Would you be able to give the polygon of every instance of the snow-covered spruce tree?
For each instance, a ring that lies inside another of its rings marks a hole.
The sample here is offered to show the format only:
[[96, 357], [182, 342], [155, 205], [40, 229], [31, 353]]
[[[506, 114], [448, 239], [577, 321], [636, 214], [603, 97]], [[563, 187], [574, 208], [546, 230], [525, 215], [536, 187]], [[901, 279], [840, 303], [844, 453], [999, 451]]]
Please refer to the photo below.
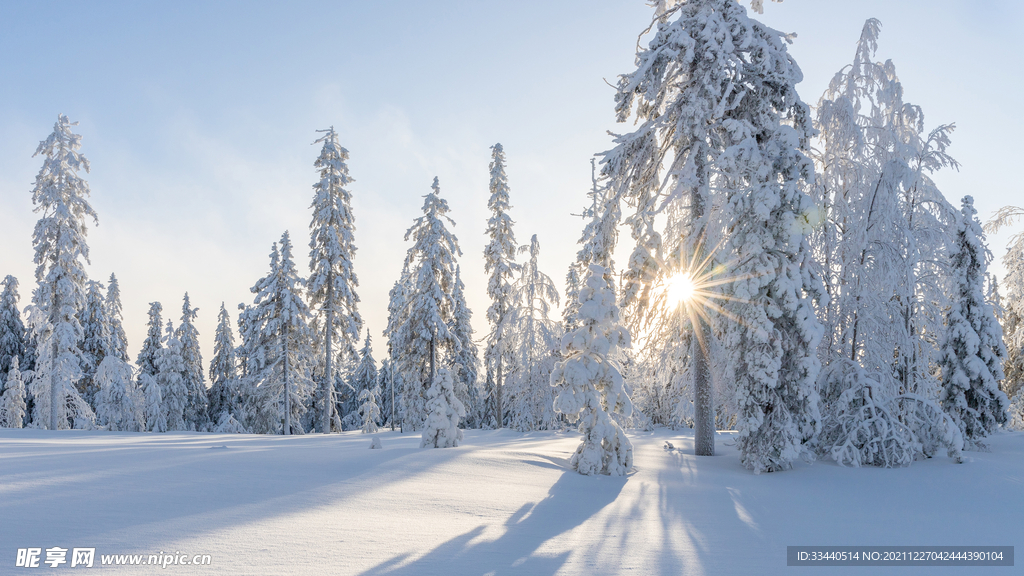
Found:
[[45, 372], [50, 379], [47, 397], [58, 400], [47, 404], [48, 413], [36, 422], [50, 429], [65, 428], [69, 421], [88, 423], [85, 413], [67, 411], [83, 404], [76, 399], [75, 383], [81, 376], [79, 343], [82, 338], [82, 328], [78, 320], [85, 305], [85, 292], [87, 277], [84, 264], [88, 263], [89, 249], [86, 243], [86, 219], [91, 218], [97, 223], [96, 215], [86, 199], [89, 194], [88, 183], [77, 174], [79, 170], [89, 171], [89, 161], [78, 152], [81, 145], [81, 136], [72, 132], [73, 123], [61, 113], [51, 134], [38, 145], [34, 156], [42, 155], [45, 161], [36, 178], [32, 193], [34, 211], [42, 214], [33, 231], [35, 274], [38, 286], [33, 295], [33, 302], [45, 316], [50, 328], [39, 332], [49, 335], [45, 343], [49, 351], [36, 351], [40, 358], [46, 356], [51, 364], [40, 370], [37, 365], [36, 375]]
[[385, 415], [395, 427], [403, 419], [404, 409], [402, 399], [404, 388], [401, 383], [402, 358], [406, 355], [407, 351], [404, 347], [409, 338], [409, 327], [406, 323], [408, 301], [408, 297], [412, 289], [411, 284], [411, 275], [408, 263], [404, 263], [400, 277], [389, 292], [388, 319], [384, 334], [387, 340], [388, 357], [387, 361], [391, 387], [388, 392], [389, 401], [392, 401], [390, 410], [385, 411]]
[[479, 427], [484, 414], [484, 406], [481, 400], [477, 381], [479, 368], [479, 358], [476, 344], [473, 340], [473, 331], [471, 323], [472, 313], [466, 302], [460, 267], [457, 264], [454, 289], [452, 296], [453, 305], [452, 318], [449, 324], [450, 330], [461, 344], [461, 348], [449, 351], [447, 362], [451, 367], [456, 395], [465, 406], [467, 414], [463, 421], [466, 428]]
[[183, 300], [181, 323], [178, 327], [175, 334], [182, 347], [181, 353], [184, 364], [183, 374], [187, 395], [184, 413], [185, 426], [187, 430], [204, 431], [210, 426], [208, 398], [203, 374], [202, 357], [199, 342], [199, 334], [194, 322], [199, 308], [191, 308], [187, 291]]
[[21, 365], [25, 361], [27, 333], [18, 308], [19, 297], [18, 290], [18, 281], [14, 276], [8, 275], [0, 283], [4, 287], [0, 295], [0, 393], [4, 391], [5, 382], [13, 364], [17, 360]]
[[405, 240], [414, 240], [405, 259], [410, 271], [411, 287], [398, 332], [399, 367], [403, 383], [403, 426], [407, 425], [413, 430], [420, 430], [428, 416], [426, 405], [426, 391], [435, 379], [437, 358], [446, 351], [458, 351], [462, 346], [449, 327], [453, 317], [454, 304], [452, 298], [455, 279], [455, 256], [461, 254], [457, 239], [445, 226], [445, 221], [454, 226], [454, 222], [447, 215], [449, 209], [446, 201], [440, 198], [439, 182], [435, 176], [430, 194], [426, 195], [423, 207], [424, 215], [418, 218], [406, 233]]
[[[324, 350], [318, 353], [324, 355], [325, 375], [321, 388], [321, 395], [327, 394], [334, 377], [335, 340], [342, 358], [353, 359], [363, 322], [357, 308], [359, 300], [355, 290], [359, 283], [351, 263], [356, 250], [353, 233], [355, 228], [351, 205], [351, 194], [344, 188], [354, 180], [348, 175], [348, 151], [339, 145], [336, 132], [331, 126], [316, 143], [323, 143], [322, 151], [313, 165], [320, 171], [320, 181], [314, 184], [313, 217], [311, 223], [309, 296], [311, 308], [316, 309], [314, 324], [316, 331], [323, 333]], [[324, 404], [319, 425], [320, 432], [330, 432], [331, 404], [330, 400]]]
[[945, 411], [950, 414], [961, 430], [967, 448], [985, 448], [982, 439], [995, 430], [995, 426], [1006, 423], [1009, 401], [997, 384], [1004, 378], [1002, 366], [1006, 354], [1002, 332], [991, 306], [985, 299], [984, 286], [990, 254], [984, 244], [984, 235], [977, 219], [972, 196], [964, 196], [951, 265], [956, 299], [947, 314], [947, 331], [941, 347], [940, 367], [942, 372], [943, 393], [941, 403]]
[[223, 414], [238, 414], [240, 399], [238, 395], [239, 388], [237, 362], [234, 339], [230, 317], [223, 302], [222, 303], [214, 338], [214, 355], [210, 362], [209, 373], [211, 385], [208, 391], [208, 403], [209, 419], [212, 424], [219, 425]]
[[443, 367], [437, 370], [435, 378], [432, 384], [426, 391], [426, 406], [427, 416], [422, 433], [421, 448], [440, 448], [457, 447], [463, 438], [463, 431], [458, 427], [459, 419], [465, 416], [465, 407], [455, 394], [451, 374], [448, 369]]
[[129, 359], [127, 352], [127, 340], [123, 325], [123, 309], [121, 301], [119, 284], [116, 277], [112, 272], [107, 286], [106, 303], [106, 315], [110, 326], [109, 333], [111, 349], [107, 351], [126, 363]]
[[578, 314], [579, 302], [579, 292], [587, 274], [589, 265], [595, 263], [614, 270], [614, 263], [612, 256], [618, 237], [618, 225], [621, 218], [621, 209], [618, 201], [610, 194], [608, 185], [599, 183], [596, 177], [595, 162], [592, 158], [592, 189], [588, 194], [591, 199], [591, 206], [583, 211], [582, 218], [589, 219], [577, 243], [581, 245], [574, 262], [570, 265], [566, 280], [566, 302], [563, 311], [563, 332], [567, 333], [579, 328]]
[[137, 386], [134, 380], [131, 365], [111, 353], [97, 367], [94, 378], [97, 388], [95, 400], [97, 423], [113, 431], [125, 431], [138, 432], [146, 430], [145, 419], [145, 399], [142, 392]]
[[362, 409], [364, 398], [362, 392], [374, 388], [377, 384], [378, 379], [376, 362], [372, 354], [371, 337], [367, 329], [364, 345], [358, 354], [358, 363], [353, 371], [350, 379], [353, 392], [358, 403], [357, 409], [359, 413], [364, 415], [362, 419], [365, 419], [365, 413]]
[[144, 373], [140, 373], [138, 378], [139, 382], [139, 387], [142, 391], [144, 396], [144, 411], [146, 430], [153, 432], [168, 432], [167, 420], [161, 387], [155, 376]]
[[[656, 16], [653, 39], [637, 56], [637, 70], [620, 78], [617, 97], [617, 119], [624, 122], [636, 111], [639, 129], [616, 138], [616, 148], [604, 154], [602, 175], [609, 180], [615, 198], [625, 198], [636, 211], [625, 220], [637, 245], [625, 270], [622, 303], [632, 325], [637, 327], [666, 312], [652, 305], [658, 287], [690, 262], [698, 263], [697, 276], [717, 268], [706, 256], [719, 238], [735, 234], [746, 237], [754, 232], [751, 223], [741, 220], [749, 211], [757, 212], [757, 225], [792, 226], [786, 232], [748, 239], [769, 242], [767, 246], [732, 244], [733, 249], [747, 250], [767, 274], [738, 289], [754, 288], [745, 316], [763, 316], [775, 298], [787, 299], [783, 313], [772, 322], [775, 329], [768, 333], [750, 332], [751, 337], [785, 338], [759, 359], [767, 369], [759, 383], [783, 392], [789, 410], [815, 408], [803, 384], [813, 383], [818, 368], [811, 363], [794, 372], [777, 371], [784, 363], [795, 362], [808, 342], [796, 343], [815, 331], [789, 322], [810, 312], [806, 298], [807, 270], [798, 270], [804, 263], [800, 210], [812, 207], [796, 188], [801, 178], [809, 176], [810, 166], [799, 150], [806, 149], [810, 129], [807, 106], [798, 98], [794, 86], [802, 74], [786, 50], [783, 35], [748, 17], [744, 8], [733, 0], [693, 0], [682, 3], [662, 3]], [[718, 329], [698, 314], [691, 347], [697, 454], [714, 454], [714, 407], [708, 343]], [[743, 419], [747, 438], [790, 454], [792, 450], [773, 442], [789, 443], [792, 437], [760, 426], [756, 413], [767, 408], [768, 397], [744, 395], [749, 412]], [[655, 228], [655, 215], [673, 205], [686, 207], [688, 214], [666, 240]], [[816, 421], [813, 414], [791, 414], [782, 419], [799, 422], [798, 443], [813, 437]], [[744, 451], [744, 461], [755, 468], [785, 466], [784, 459], [770, 464], [752, 455], [752, 443]], [[754, 173], [754, 166], [767, 168], [768, 174]], [[666, 250], [683, 258], [666, 258]], [[662, 348], [679, 343], [656, 342]], [[718, 291], [709, 286], [709, 298]]]
[[253, 433], [281, 433], [285, 435], [304, 432], [300, 422], [313, 386], [310, 376], [311, 343], [312, 335], [308, 324], [309, 310], [303, 295], [304, 280], [297, 274], [292, 256], [292, 246], [287, 230], [280, 239], [280, 252], [275, 242], [270, 257], [270, 272], [250, 289], [256, 295], [253, 306], [246, 311], [244, 322], [240, 321], [246, 349], [247, 400], [250, 404], [246, 426]]
[[501, 428], [504, 420], [503, 390], [506, 368], [511, 359], [512, 352], [506, 341], [506, 318], [513, 304], [512, 286], [514, 273], [518, 268], [515, 259], [517, 245], [512, 228], [514, 223], [509, 214], [509, 188], [505, 167], [505, 155], [502, 145], [498, 143], [491, 147], [492, 159], [489, 168], [490, 176], [488, 208], [491, 212], [486, 232], [490, 240], [484, 250], [485, 273], [489, 275], [487, 293], [491, 303], [486, 313], [491, 330], [486, 339], [484, 359], [488, 385], [494, 387], [485, 390], [489, 411], [494, 427]]
[[557, 418], [553, 410], [553, 390], [550, 383], [555, 360], [554, 355], [561, 336], [558, 322], [549, 318], [551, 307], [559, 304], [559, 294], [550, 278], [538, 268], [539, 246], [537, 236], [533, 235], [529, 246], [520, 247], [520, 252], [529, 254], [529, 259], [521, 267], [522, 272], [513, 288], [514, 306], [508, 315], [509, 325], [505, 337], [512, 343], [514, 355], [506, 387], [508, 401], [507, 424], [520, 431], [543, 430], [555, 428]]
[[747, 32], [751, 41], [773, 56], [759, 63], [761, 68], [749, 77], [750, 88], [762, 94], [736, 107], [737, 118], [727, 138], [728, 144], [719, 159], [728, 191], [731, 251], [737, 263], [726, 272], [736, 278], [727, 290], [732, 299], [728, 305], [736, 321], [727, 325], [726, 338], [736, 380], [736, 405], [739, 418], [737, 443], [743, 464], [757, 473], [789, 469], [796, 457], [813, 457], [808, 445], [820, 428], [816, 381], [821, 365], [815, 353], [823, 332], [810, 297], [826, 298], [819, 278], [812, 276], [812, 257], [807, 238], [813, 204], [800, 186], [813, 178], [813, 164], [804, 154], [813, 131], [804, 105], [796, 94], [795, 84], [803, 78], [777, 34], [752, 22]]
[[147, 334], [136, 360], [138, 370], [139, 388], [145, 388], [145, 384], [142, 380], [142, 375], [144, 374], [155, 378], [158, 371], [156, 361], [162, 346], [164, 325], [162, 319], [162, 305], [158, 302], [151, 302], [148, 313]]
[[381, 419], [385, 426], [389, 426], [393, 431], [397, 423], [397, 410], [394, 410], [397, 396], [395, 392], [390, 358], [384, 358], [378, 371], [378, 385], [381, 391], [380, 396], [380, 405]]
[[95, 408], [95, 396], [98, 391], [98, 386], [94, 380], [94, 375], [99, 365], [110, 352], [113, 344], [105, 297], [102, 284], [98, 281], [90, 280], [87, 285], [86, 306], [79, 320], [83, 329], [83, 338], [80, 344], [82, 376], [75, 386], [79, 392], [88, 403]]
[[6, 376], [6, 384], [0, 399], [0, 427], [17, 428], [23, 428], [26, 411], [26, 392], [19, 366], [19, 356], [14, 356]]
[[359, 411], [362, 417], [362, 432], [372, 434], [378, 432], [378, 422], [380, 419], [380, 409], [379, 404], [380, 388], [375, 383], [372, 387], [364, 388], [359, 394], [359, 400], [361, 404]]
[[630, 347], [630, 336], [628, 330], [621, 326], [610, 270], [597, 264], [590, 264], [584, 286], [580, 291], [579, 319], [582, 327], [562, 337], [561, 350], [564, 359], [556, 364], [551, 374], [551, 385], [556, 387], [554, 409], [577, 422], [584, 438], [569, 461], [573, 469], [584, 475], [605, 474], [620, 476], [628, 473], [633, 461], [632, 446], [624, 432], [612, 418], [611, 412], [628, 418], [632, 412], [632, 404], [624, 388], [623, 380], [615, 357], [617, 349]]
[[190, 430], [185, 418], [185, 412], [188, 401], [189, 392], [186, 382], [186, 367], [183, 357], [183, 347], [181, 341], [177, 338], [172, 321], [168, 319], [162, 348], [158, 351], [155, 363], [157, 371], [155, 378], [160, 388], [167, 427], [167, 431], [181, 431]]

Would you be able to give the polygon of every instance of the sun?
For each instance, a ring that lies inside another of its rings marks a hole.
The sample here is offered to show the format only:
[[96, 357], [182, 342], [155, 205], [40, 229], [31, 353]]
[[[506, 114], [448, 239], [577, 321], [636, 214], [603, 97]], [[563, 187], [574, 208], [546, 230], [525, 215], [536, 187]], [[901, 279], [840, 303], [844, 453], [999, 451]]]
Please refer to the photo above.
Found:
[[686, 272], [680, 272], [665, 280], [666, 301], [671, 307], [676, 307], [683, 304], [688, 304], [695, 298], [697, 290], [696, 284], [692, 276]]

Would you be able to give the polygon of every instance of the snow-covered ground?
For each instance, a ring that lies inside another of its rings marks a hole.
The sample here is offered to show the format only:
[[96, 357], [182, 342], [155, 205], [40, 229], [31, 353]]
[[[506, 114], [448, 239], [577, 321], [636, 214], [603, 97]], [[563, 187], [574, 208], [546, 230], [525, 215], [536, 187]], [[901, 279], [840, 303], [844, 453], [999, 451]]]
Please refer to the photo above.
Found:
[[[693, 457], [691, 435], [673, 430], [629, 433], [635, 448], [635, 471], [626, 478], [584, 477], [566, 469], [568, 457], [579, 441], [578, 433], [467, 431], [464, 445], [454, 449], [419, 449], [419, 435], [383, 432], [383, 450], [369, 450], [370, 437], [357, 433], [295, 437], [185, 433], [151, 434], [1, 429], [0, 440], [0, 575], [54, 572], [49, 566], [14, 568], [17, 548], [96, 547], [95, 571], [102, 555], [211, 554], [210, 566], [120, 567], [123, 573], [214, 574], [672, 574], [933, 574], [1008, 574], [1020, 568], [814, 568], [785, 566], [787, 545], [1021, 545], [1024, 538], [1024, 433], [1002, 433], [991, 439], [992, 453], [968, 453], [965, 465], [938, 458], [902, 469], [844, 468], [825, 462], [799, 466], [793, 471], [755, 476], [741, 467], [729, 433], [718, 436], [718, 457]], [[664, 450], [666, 439], [680, 450]], [[60, 571], [78, 573], [66, 563]]]

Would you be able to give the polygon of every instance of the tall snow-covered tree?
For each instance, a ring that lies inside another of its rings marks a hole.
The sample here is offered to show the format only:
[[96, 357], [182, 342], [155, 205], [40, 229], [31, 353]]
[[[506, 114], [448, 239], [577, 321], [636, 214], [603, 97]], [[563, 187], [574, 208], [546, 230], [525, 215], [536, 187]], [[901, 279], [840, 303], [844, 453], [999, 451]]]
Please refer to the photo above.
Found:
[[6, 384], [2, 394], [0, 394], [0, 427], [17, 428], [23, 428], [26, 411], [26, 392], [20, 369], [18, 356], [14, 356], [6, 376]]
[[569, 461], [573, 469], [583, 475], [606, 474], [620, 476], [628, 472], [633, 462], [632, 446], [625, 433], [612, 417], [612, 412], [626, 418], [632, 414], [632, 404], [626, 392], [616, 356], [617, 349], [630, 347], [630, 333], [620, 324], [619, 313], [609, 268], [591, 263], [580, 297], [579, 319], [582, 327], [562, 337], [561, 350], [564, 360], [557, 363], [551, 374], [551, 385], [556, 387], [555, 410], [578, 422], [583, 439]]
[[74, 385], [81, 376], [79, 343], [82, 338], [82, 328], [78, 318], [85, 305], [87, 275], [84, 266], [88, 262], [89, 250], [86, 240], [86, 221], [90, 218], [96, 223], [96, 214], [86, 199], [89, 194], [88, 183], [77, 173], [81, 170], [89, 171], [89, 161], [77, 151], [81, 148], [81, 136], [71, 130], [78, 122], [70, 122], [66, 115], [60, 114], [51, 134], [38, 145], [34, 156], [42, 155], [45, 161], [36, 178], [32, 193], [34, 211], [41, 214], [33, 233], [35, 275], [38, 285], [33, 298], [34, 303], [46, 316], [50, 329], [43, 331], [50, 335], [46, 343], [50, 348], [45, 354], [52, 363], [36, 374], [45, 372], [50, 379], [48, 397], [57, 400], [48, 403], [49, 413], [38, 423], [51, 429], [64, 428], [70, 420], [83, 421], [84, 414], [69, 415], [67, 409], [82, 405], [70, 395], [78, 396]]
[[395, 389], [390, 357], [387, 357], [382, 360], [380, 369], [378, 371], [378, 384], [381, 390], [380, 399], [380, 406], [381, 418], [384, 424], [390, 426], [393, 431], [397, 423], [397, 413], [396, 400], [400, 399]]
[[162, 348], [157, 353], [155, 364], [157, 371], [155, 378], [161, 392], [163, 410], [168, 431], [181, 431], [190, 430], [189, 423], [185, 421], [186, 409], [189, 399], [189, 392], [186, 381], [186, 367], [183, 357], [183, 347], [181, 341], [177, 338], [172, 321], [168, 319]]
[[506, 318], [513, 304], [512, 284], [517, 267], [515, 260], [517, 245], [512, 228], [514, 223], [508, 213], [510, 206], [508, 179], [505, 170], [505, 154], [501, 143], [492, 146], [492, 159], [489, 167], [490, 177], [488, 207], [491, 213], [486, 232], [490, 240], [484, 250], [485, 272], [489, 275], [487, 292], [491, 302], [486, 314], [491, 330], [486, 341], [484, 357], [488, 384], [494, 388], [485, 390], [495, 427], [502, 427], [504, 410], [502, 392], [506, 372], [512, 353], [506, 341]]
[[[836, 74], [819, 101], [815, 123], [820, 133], [813, 155], [820, 173], [810, 191], [819, 211], [820, 224], [813, 229], [811, 240], [830, 302], [820, 310], [826, 332], [818, 352], [824, 366], [819, 379], [824, 434], [817, 445], [823, 454], [842, 454], [849, 462], [888, 466], [910, 462], [935, 440], [945, 438], [946, 417], [932, 405], [939, 395], [936, 365], [944, 326], [941, 311], [949, 305], [949, 275], [943, 263], [956, 214], [929, 176], [941, 168], [958, 166], [946, 151], [953, 125], [942, 125], [925, 134], [922, 109], [903, 101], [903, 89], [892, 62], [874, 62], [881, 24], [872, 18], [864, 24], [853, 62]], [[880, 450], [873, 438], [893, 438], [892, 450]], [[868, 435], [855, 432], [868, 426], [876, 431]], [[904, 410], [915, 411], [922, 420]]]
[[230, 317], [223, 302], [222, 303], [214, 339], [214, 355], [210, 362], [209, 374], [211, 386], [208, 392], [208, 402], [209, 418], [212, 423], [219, 423], [224, 413], [240, 416], [239, 411], [240, 398], [238, 398], [239, 385], [238, 378], [238, 363], [235, 351], [235, 344]]
[[984, 244], [984, 235], [975, 213], [972, 196], [966, 196], [963, 200], [951, 265], [956, 299], [947, 314], [947, 331], [942, 344], [940, 362], [943, 387], [942, 406], [954, 419], [963, 433], [967, 448], [983, 446], [982, 439], [994, 431], [995, 427], [1006, 422], [1009, 402], [997, 383], [1004, 378], [1002, 367], [1006, 352], [1003, 342], [1003, 335], [992, 308], [985, 298], [984, 286], [990, 254]]
[[18, 308], [19, 297], [18, 290], [18, 281], [14, 276], [8, 275], [0, 283], [4, 287], [0, 295], [0, 394], [4, 389], [4, 384], [13, 364], [17, 360], [21, 365], [25, 362], [27, 333]]
[[113, 431], [126, 431], [137, 432], [145, 430], [145, 400], [142, 392], [135, 383], [130, 365], [115, 354], [109, 354], [97, 367], [94, 378], [97, 388], [95, 400], [97, 423]]
[[[806, 298], [807, 271], [802, 270], [805, 223], [801, 223], [799, 210], [811, 207], [797, 187], [809, 175], [810, 163], [802, 156], [811, 132], [808, 107], [799, 99], [794, 87], [802, 73], [786, 50], [783, 35], [748, 17], [745, 8], [733, 0], [695, 0], [659, 5], [649, 46], [637, 53], [637, 71], [619, 77], [616, 118], [624, 123], [635, 111], [640, 128], [616, 138], [616, 147], [604, 154], [602, 174], [608, 179], [614, 199], [625, 199], [636, 211], [625, 219], [636, 245], [623, 276], [622, 303], [634, 329], [667, 315], [664, 307], [654, 306], [659, 288], [680, 272], [706, 277], [730, 258], [710, 252], [725, 237], [750, 239], [752, 245], [732, 244], [731, 252], [749, 252], [752, 261], [741, 261], [739, 268], [758, 262], [758, 277], [734, 288], [753, 290], [743, 315], [762, 318], [762, 329], [772, 324], [772, 337], [785, 336], [793, 350], [777, 344], [760, 359], [766, 370], [743, 386], [761, 386], [783, 391], [793, 401], [786, 410], [814, 410], [814, 403], [804, 397], [807, 383], [813, 386], [818, 369], [811, 363], [792, 373], [779, 371], [780, 363], [799, 362], [796, 342], [815, 331]], [[704, 308], [718, 308], [708, 298], [717, 296], [722, 280], [710, 280], [699, 312], [692, 315], [691, 366], [694, 400], [695, 446], [697, 455], [713, 455], [715, 421], [710, 351], [713, 331], [720, 331]], [[766, 410], [767, 396], [756, 399], [748, 393], [741, 398], [750, 412], [743, 418], [744, 438], [790, 453], [789, 448], [769, 443], [789, 444], [791, 436], [764, 428], [756, 413]], [[656, 218], [664, 210], [674, 210], [681, 218], [666, 236], [657, 231]], [[741, 219], [755, 213], [759, 225], [791, 226], [787, 232], [756, 236], [752, 224]], [[768, 464], [753, 454], [743, 439], [744, 462], [757, 468], [772, 469], [787, 459]], [[778, 297], [787, 299], [785, 310], [774, 324], [763, 317]], [[814, 413], [787, 415], [786, 421], [815, 421]], [[813, 436], [814, 425], [797, 433], [803, 442]], [[678, 331], [658, 331], [677, 339], [684, 336]], [[758, 345], [754, 340], [742, 340], [749, 350]], [[805, 325], [788, 324], [797, 315]], [[678, 341], [665, 341], [659, 347], [678, 345]], [[768, 336], [752, 330], [749, 337]]]
[[458, 427], [459, 419], [465, 416], [465, 408], [460, 400], [456, 396], [450, 371], [443, 367], [438, 369], [433, 383], [426, 391], [426, 406], [427, 416], [423, 429], [420, 448], [440, 448], [457, 447], [463, 438], [463, 431]]
[[144, 374], [155, 378], [158, 371], [156, 363], [159, 351], [162, 347], [164, 326], [162, 319], [162, 305], [158, 302], [151, 302], [148, 314], [147, 333], [136, 360], [140, 387], [146, 387], [141, 378]]
[[462, 345], [449, 328], [454, 308], [452, 296], [455, 282], [455, 257], [461, 254], [457, 239], [445, 226], [445, 221], [454, 226], [454, 221], [447, 215], [449, 209], [446, 201], [440, 197], [439, 183], [435, 176], [431, 193], [426, 195], [423, 207], [424, 215], [416, 219], [406, 234], [406, 240], [414, 240], [405, 260], [410, 272], [410, 290], [397, 332], [400, 370], [404, 387], [402, 396], [403, 406], [403, 427], [406, 423], [414, 430], [421, 429], [428, 416], [426, 405], [426, 392], [435, 379], [437, 358], [447, 350], [459, 351]]
[[105, 357], [112, 352], [113, 342], [110, 323], [107, 313], [107, 306], [102, 284], [98, 281], [90, 280], [87, 285], [86, 306], [79, 320], [83, 328], [83, 338], [80, 344], [82, 376], [76, 385], [79, 392], [85, 400], [95, 407], [94, 397], [98, 391], [98, 387], [94, 380], [96, 370]]
[[559, 294], [550, 277], [539, 270], [538, 260], [540, 247], [537, 236], [533, 234], [529, 246], [520, 246], [520, 252], [529, 254], [529, 259], [521, 266], [521, 274], [513, 288], [514, 305], [508, 317], [510, 326], [506, 334], [513, 346], [514, 355], [508, 379], [508, 399], [507, 422], [513, 428], [523, 431], [554, 428], [556, 421], [556, 416], [553, 410], [553, 392], [550, 381], [560, 334], [558, 322], [549, 317], [552, 306], [558, 306]]
[[[349, 176], [347, 164], [348, 151], [339, 145], [336, 132], [331, 126], [316, 143], [323, 143], [321, 153], [313, 165], [320, 171], [320, 181], [314, 184], [313, 217], [311, 222], [310, 261], [311, 274], [308, 283], [310, 306], [316, 310], [314, 330], [323, 332], [325, 373], [321, 394], [327, 394], [334, 379], [334, 343], [337, 339], [342, 358], [353, 360], [356, 356], [356, 347], [363, 322], [358, 310], [357, 279], [352, 262], [356, 249], [354, 242], [354, 219], [351, 206], [351, 193], [345, 188], [354, 180]], [[320, 432], [330, 432], [331, 410], [332, 403], [328, 401], [324, 405], [320, 421]]]
[[191, 430], [202, 431], [209, 427], [210, 421], [208, 412], [209, 406], [202, 365], [202, 357], [199, 342], [199, 334], [194, 322], [198, 312], [198, 308], [191, 308], [189, 296], [186, 291], [183, 301], [181, 323], [178, 327], [175, 334], [182, 347], [181, 353], [184, 366], [183, 376], [187, 395], [184, 413], [184, 419], [187, 429]]
[[448, 363], [452, 368], [455, 393], [466, 409], [466, 415], [463, 419], [466, 427], [479, 427], [484, 415], [484, 404], [480, 399], [478, 382], [479, 358], [476, 344], [473, 340], [473, 331], [471, 323], [472, 313], [466, 301], [464, 284], [461, 279], [461, 270], [457, 264], [454, 288], [452, 296], [453, 305], [452, 318], [449, 326], [452, 333], [461, 344], [460, 348], [449, 351]]
[[110, 328], [111, 349], [108, 353], [113, 354], [124, 362], [128, 362], [129, 358], [127, 352], [127, 338], [123, 326], [123, 309], [121, 301], [119, 283], [116, 277], [112, 272], [107, 286], [106, 303], [106, 313]]
[[287, 230], [281, 237], [279, 251], [278, 242], [274, 244], [270, 258], [270, 272], [250, 289], [256, 295], [253, 306], [247, 310], [243, 326], [248, 366], [246, 370], [250, 407], [246, 428], [256, 433], [304, 434], [301, 422], [313, 384], [310, 378], [311, 341], [312, 337], [308, 322], [310, 313], [303, 294], [304, 281], [297, 273], [292, 256], [292, 246]]

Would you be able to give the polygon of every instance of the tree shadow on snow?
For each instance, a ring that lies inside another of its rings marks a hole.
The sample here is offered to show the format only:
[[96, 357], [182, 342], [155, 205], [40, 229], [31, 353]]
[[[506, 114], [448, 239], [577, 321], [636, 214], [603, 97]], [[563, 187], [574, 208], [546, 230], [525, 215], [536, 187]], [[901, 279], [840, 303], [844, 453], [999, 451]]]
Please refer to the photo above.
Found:
[[[524, 504], [503, 523], [504, 533], [495, 540], [480, 540], [488, 526], [482, 525], [450, 539], [412, 562], [396, 566], [401, 560], [392, 558], [362, 573], [366, 576], [459, 575], [465, 574], [488, 575], [541, 575], [554, 574], [567, 562], [569, 551], [553, 555], [536, 554], [544, 543], [577, 527], [616, 500], [627, 481], [626, 477], [587, 477], [568, 470], [551, 487], [546, 497], [541, 502]], [[529, 462], [544, 467], [560, 464], [563, 459], [544, 457], [552, 463]]]

